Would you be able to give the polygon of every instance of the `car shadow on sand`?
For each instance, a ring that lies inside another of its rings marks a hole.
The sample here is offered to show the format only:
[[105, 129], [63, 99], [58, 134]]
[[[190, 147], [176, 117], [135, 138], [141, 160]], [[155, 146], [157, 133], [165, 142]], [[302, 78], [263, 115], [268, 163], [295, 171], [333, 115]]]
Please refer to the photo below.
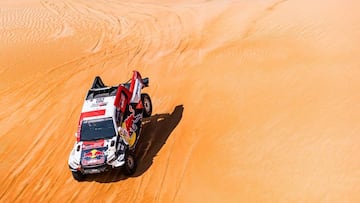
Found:
[[[181, 120], [184, 109], [183, 105], [178, 105], [171, 114], [167, 113], [163, 114], [157, 114], [152, 116], [148, 118], [144, 118], [143, 121], [142, 131], [136, 147], [135, 154], [136, 159], [138, 165], [135, 173], [131, 177], [136, 177], [140, 176], [144, 173], [150, 168], [153, 163], [153, 160], [160, 150], [165, 143], [172, 132], [176, 127]], [[121, 173], [121, 169], [115, 169], [99, 174], [88, 175], [84, 181], [94, 181], [102, 183], [106, 183], [115, 182], [129, 178]]]

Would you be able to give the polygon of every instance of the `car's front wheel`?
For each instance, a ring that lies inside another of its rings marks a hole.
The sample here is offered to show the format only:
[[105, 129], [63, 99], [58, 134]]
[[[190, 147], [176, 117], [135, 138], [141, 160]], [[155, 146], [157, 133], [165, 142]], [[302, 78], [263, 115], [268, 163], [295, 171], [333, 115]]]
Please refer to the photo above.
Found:
[[85, 175], [78, 171], [74, 172], [76, 171], [72, 171], [72, 175], [75, 180], [79, 181], [83, 181], [85, 177]]
[[133, 154], [128, 150], [125, 153], [125, 165], [123, 167], [123, 173], [128, 176], [129, 176], [134, 174], [136, 170], [137, 164]]

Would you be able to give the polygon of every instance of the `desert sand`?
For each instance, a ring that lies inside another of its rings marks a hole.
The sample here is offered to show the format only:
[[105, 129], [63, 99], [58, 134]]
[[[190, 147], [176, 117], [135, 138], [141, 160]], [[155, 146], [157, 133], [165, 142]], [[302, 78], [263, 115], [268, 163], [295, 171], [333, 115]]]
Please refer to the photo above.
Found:
[[[16, 1], [6, 0], [0, 2], [0, 183], [0, 202], [77, 202], [81, 201], [108, 202], [285, 202], [360, 202], [360, 5], [359, 1], [292, 0], [218, 1], [185, 0], [181, 1], [149, 0], [138, 1], [104, 0], [22, 0]], [[95, 76], [100, 75], [106, 84], [117, 84], [130, 78], [133, 69], [150, 78], [150, 87], [145, 89], [152, 97], [154, 116], [145, 121], [142, 136], [137, 149], [138, 168], [134, 176], [127, 178], [117, 170], [88, 177], [83, 183], [74, 181], [66, 163], [73, 145], [83, 99]]]

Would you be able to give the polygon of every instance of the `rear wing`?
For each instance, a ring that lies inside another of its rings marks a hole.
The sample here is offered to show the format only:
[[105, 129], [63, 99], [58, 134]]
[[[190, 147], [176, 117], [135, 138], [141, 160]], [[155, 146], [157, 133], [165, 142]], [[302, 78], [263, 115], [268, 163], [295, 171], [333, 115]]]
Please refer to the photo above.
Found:
[[[133, 73], [133, 77], [127, 82], [119, 85], [113, 86], [109, 86], [105, 85], [100, 77], [101, 76], [96, 76], [91, 87], [88, 92], [86, 96], [86, 100], [94, 99], [99, 98], [105, 97], [114, 96], [118, 97], [119, 95], [117, 93], [120, 87], [123, 86], [127, 91], [130, 95], [127, 96], [131, 97], [131, 94], [134, 94], [135, 85], [136, 86], [140, 85], [141, 88], [136, 91], [140, 91], [142, 88], [150, 86], [149, 85], [149, 79], [148, 77], [142, 78], [139, 72], [135, 71]], [[136, 100], [138, 99], [134, 97], [136, 94], [138, 97], [139, 92], [136, 92], [132, 99], [132, 100]], [[119, 98], [115, 99], [119, 101]]]
[[[149, 78], [147, 77], [143, 78], [142, 79], [142, 83], [144, 86], [145, 87], [149, 87]], [[131, 84], [132, 79], [129, 80], [125, 83], [122, 84], [123, 86], [130, 90]]]
[[121, 111], [125, 111], [126, 104], [129, 103], [137, 103], [140, 101], [141, 97], [141, 89], [149, 86], [149, 79], [148, 77], [142, 78], [139, 72], [137, 71], [133, 71], [133, 75], [131, 79], [125, 83], [119, 85], [117, 93], [115, 99], [114, 104], [116, 107], [121, 109]]
[[142, 77], [142, 81], [145, 87], [148, 87], [149, 85], [149, 78], [147, 77], [143, 78]]

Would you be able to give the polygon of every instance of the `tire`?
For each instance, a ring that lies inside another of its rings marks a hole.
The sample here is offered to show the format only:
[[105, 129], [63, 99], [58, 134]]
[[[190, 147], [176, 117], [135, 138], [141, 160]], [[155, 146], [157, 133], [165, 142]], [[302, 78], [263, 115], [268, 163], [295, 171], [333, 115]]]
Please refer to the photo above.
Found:
[[144, 109], [143, 110], [143, 116], [144, 118], [149, 117], [151, 116], [152, 112], [152, 103], [149, 95], [145, 93], [141, 94], [141, 100], [143, 104]]
[[135, 159], [132, 153], [128, 150], [125, 153], [125, 163], [123, 167], [123, 173], [128, 176], [130, 176], [134, 174], [136, 170], [137, 164]]
[[79, 181], [79, 182], [84, 180], [85, 176], [85, 174], [84, 176], [81, 172], [75, 171], [77, 172], [72, 171], [72, 175], [75, 180]]

